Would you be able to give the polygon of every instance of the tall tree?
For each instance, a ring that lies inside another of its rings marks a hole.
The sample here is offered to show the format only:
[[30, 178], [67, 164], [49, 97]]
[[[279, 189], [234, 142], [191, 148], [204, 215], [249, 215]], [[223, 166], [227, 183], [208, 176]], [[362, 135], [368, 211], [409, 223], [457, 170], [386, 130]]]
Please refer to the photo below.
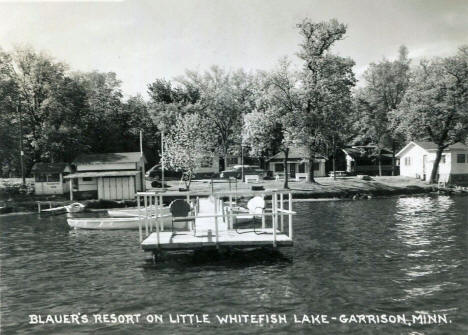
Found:
[[408, 58], [408, 52], [406, 46], [401, 46], [399, 50], [399, 58], [394, 61], [384, 60], [378, 63], [372, 63], [364, 74], [365, 86], [357, 91], [355, 97], [355, 104], [357, 116], [357, 124], [359, 136], [355, 140], [361, 144], [373, 144], [377, 147], [375, 154], [377, 158], [379, 166], [379, 175], [382, 175], [381, 157], [383, 148], [387, 146], [392, 147], [392, 175], [395, 175], [395, 150], [403, 144], [399, 140], [401, 137], [395, 124], [390, 117], [391, 113], [397, 109], [403, 98], [409, 85], [410, 75], [410, 61]]
[[243, 141], [251, 148], [250, 153], [254, 156], [260, 156], [269, 151], [274, 153], [283, 152], [284, 156], [284, 160], [283, 165], [285, 178], [283, 187], [288, 189], [288, 168], [287, 164], [290, 147], [293, 146], [294, 139], [292, 126], [296, 117], [299, 115], [298, 111], [301, 107], [301, 103], [299, 91], [297, 74], [290, 70], [290, 62], [286, 59], [282, 59], [276, 69], [270, 73], [264, 73], [259, 75], [260, 86], [256, 92], [257, 97], [256, 102], [256, 110], [253, 112], [244, 116]]
[[309, 180], [314, 183], [314, 161], [317, 153], [326, 152], [329, 145], [329, 140], [334, 138], [338, 131], [336, 124], [329, 123], [331, 119], [336, 119], [335, 112], [343, 113], [343, 108], [349, 100], [350, 90], [355, 81], [352, 69], [354, 62], [350, 59], [333, 55], [330, 50], [334, 43], [342, 39], [346, 32], [346, 26], [333, 19], [327, 22], [312, 23], [308, 18], [297, 25], [302, 39], [301, 48], [298, 55], [304, 62], [302, 74], [302, 101], [301, 116], [295, 119], [296, 123], [292, 132], [296, 141], [307, 146], [309, 150], [310, 161]]
[[454, 57], [438, 58], [422, 61], [415, 71], [414, 76], [399, 109], [394, 113], [393, 117], [399, 125], [400, 131], [409, 134], [410, 138], [429, 140], [437, 144], [437, 150], [429, 182], [433, 183], [437, 181], [438, 168], [444, 149], [459, 141], [465, 141], [468, 133], [468, 46], [462, 46]]

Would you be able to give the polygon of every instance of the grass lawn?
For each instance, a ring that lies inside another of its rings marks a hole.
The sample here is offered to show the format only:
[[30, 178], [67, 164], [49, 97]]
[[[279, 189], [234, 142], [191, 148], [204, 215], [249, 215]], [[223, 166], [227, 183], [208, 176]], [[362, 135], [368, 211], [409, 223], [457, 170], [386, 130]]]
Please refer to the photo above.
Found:
[[[426, 192], [432, 190], [433, 186], [419, 180], [412, 178], [397, 176], [386, 176], [384, 177], [372, 177], [372, 180], [366, 181], [356, 177], [349, 177], [333, 180], [333, 178], [325, 177], [316, 178], [316, 183], [308, 183], [304, 181], [289, 181], [289, 188], [293, 193], [313, 197], [335, 197], [349, 194], [364, 193], [378, 195]], [[237, 191], [248, 195], [251, 191], [252, 185], [261, 185], [267, 190], [283, 190], [283, 181], [267, 180], [256, 183], [252, 183], [246, 184], [239, 181], [230, 185], [227, 180], [215, 179], [212, 186], [211, 180], [194, 180], [190, 186], [190, 193], [198, 195], [209, 195], [212, 191], [217, 192], [222, 192], [235, 191], [237, 185]], [[177, 195], [179, 187], [179, 181], [168, 181], [167, 193]], [[147, 183], [148, 190], [152, 190], [157, 191], [158, 189], [151, 188], [149, 180]]]

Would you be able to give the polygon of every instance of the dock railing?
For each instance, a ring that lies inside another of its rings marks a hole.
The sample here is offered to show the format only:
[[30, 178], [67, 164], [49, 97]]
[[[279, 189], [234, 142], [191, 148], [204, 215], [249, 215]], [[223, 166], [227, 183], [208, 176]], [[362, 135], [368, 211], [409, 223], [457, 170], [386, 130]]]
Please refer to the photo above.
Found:
[[[138, 209], [139, 223], [139, 237], [140, 243], [148, 236], [155, 230], [157, 238], [157, 245], [160, 246], [160, 232], [164, 229], [162, 220], [163, 198], [162, 193], [150, 192], [138, 192], [136, 196]], [[293, 200], [291, 192], [271, 191], [262, 192], [263, 196], [271, 194], [271, 209], [266, 209], [261, 213], [254, 213], [253, 216], [262, 218], [262, 229], [266, 229], [266, 217], [271, 216], [271, 220], [273, 240], [273, 246], [277, 247], [277, 232], [285, 233], [284, 226], [284, 216], [287, 215], [288, 221], [288, 236], [292, 241], [293, 237], [293, 215], [297, 213], [293, 211], [292, 206]], [[196, 201], [194, 205], [194, 215], [183, 218], [188, 220], [192, 219], [194, 220], [202, 218], [214, 218], [215, 245], [219, 247], [219, 219], [226, 224], [228, 230], [234, 229], [234, 220], [237, 216], [251, 213], [234, 213], [233, 208], [232, 194], [220, 193], [214, 195], [214, 214], [199, 214], [199, 197], [196, 197]], [[285, 200], [284, 194], [288, 193], [288, 209], [285, 209], [284, 204]], [[190, 194], [186, 194], [187, 203], [190, 203]], [[224, 201], [225, 197], [229, 199], [228, 206]]]

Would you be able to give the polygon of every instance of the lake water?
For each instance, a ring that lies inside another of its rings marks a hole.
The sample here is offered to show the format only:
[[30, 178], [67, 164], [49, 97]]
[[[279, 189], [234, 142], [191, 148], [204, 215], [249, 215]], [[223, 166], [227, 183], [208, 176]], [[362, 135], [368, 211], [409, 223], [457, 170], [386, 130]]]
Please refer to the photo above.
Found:
[[[145, 261], [145, 254], [139, 250], [136, 231], [74, 231], [69, 229], [63, 216], [41, 218], [35, 215], [0, 216], [1, 254], [1, 334], [116, 334], [181, 334], [190, 333], [213, 334], [295, 333], [338, 334], [468, 334], [468, 197], [435, 196], [379, 199], [361, 201], [295, 202], [295, 246], [282, 251], [282, 256], [273, 256], [260, 252], [250, 252], [216, 260], [181, 255], [156, 265]], [[447, 316], [436, 324], [362, 324], [340, 321], [340, 315], [404, 315], [410, 318], [421, 313]], [[241, 324], [219, 325], [215, 316], [226, 314], [285, 314], [288, 323], [274, 324]], [[87, 324], [29, 325], [29, 315], [61, 315], [75, 313], [90, 316]], [[139, 324], [95, 324], [92, 314], [142, 314]], [[169, 324], [169, 315], [189, 313], [206, 314], [212, 323], [197, 324]], [[302, 321], [303, 314], [325, 314], [329, 324], [295, 324], [294, 315]], [[164, 324], [150, 324], [143, 318], [149, 314], [162, 314]]]

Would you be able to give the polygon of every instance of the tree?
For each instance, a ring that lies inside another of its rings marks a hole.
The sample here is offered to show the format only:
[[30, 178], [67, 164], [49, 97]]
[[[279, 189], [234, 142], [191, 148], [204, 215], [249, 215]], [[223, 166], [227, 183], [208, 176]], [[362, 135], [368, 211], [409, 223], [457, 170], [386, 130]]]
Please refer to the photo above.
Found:
[[166, 138], [163, 158], [164, 166], [175, 171], [182, 171], [182, 179], [187, 190], [190, 188], [191, 181], [195, 170], [201, 166], [203, 160], [207, 154], [212, 153], [210, 137], [212, 136], [209, 132], [208, 128], [201, 117], [197, 114], [186, 114], [177, 116], [176, 124], [171, 129], [171, 131]]
[[378, 63], [371, 63], [369, 67], [364, 74], [365, 86], [356, 92], [355, 99], [355, 106], [357, 114], [357, 126], [359, 135], [355, 140], [364, 144], [374, 144], [378, 147], [375, 153], [379, 166], [379, 175], [382, 175], [381, 158], [382, 149], [386, 146], [392, 147], [392, 175], [395, 175], [395, 150], [402, 144], [397, 140], [402, 137], [398, 133], [398, 129], [392, 121], [390, 116], [399, 106], [405, 94], [409, 84], [410, 74], [410, 61], [407, 56], [408, 52], [406, 46], [401, 46], [399, 52], [399, 58], [394, 61], [384, 60]]
[[243, 114], [254, 110], [254, 100], [252, 92], [252, 77], [241, 70], [233, 72], [228, 72], [214, 65], [202, 75], [193, 71], [187, 71], [185, 78], [179, 78], [179, 81], [186, 89], [190, 87], [195, 88], [201, 95], [196, 107], [200, 112], [200, 116], [208, 121], [205, 123], [211, 128], [212, 132], [217, 133], [214, 144], [218, 153], [223, 157], [225, 162], [227, 156], [231, 153], [236, 153], [241, 144], [241, 134]]
[[346, 32], [346, 26], [333, 19], [327, 22], [312, 23], [308, 18], [298, 24], [299, 31], [303, 39], [298, 56], [304, 61], [304, 65], [301, 78], [302, 102], [300, 112], [300, 116], [296, 118], [292, 128], [293, 142], [301, 143], [309, 148], [310, 161], [309, 178], [310, 182], [314, 182], [314, 172], [313, 167], [316, 153], [326, 152], [331, 139], [334, 143], [335, 136], [340, 132], [339, 123], [330, 121], [339, 119], [338, 115], [343, 115], [346, 105], [349, 104], [350, 91], [355, 82], [352, 67], [354, 63], [351, 59], [341, 57], [331, 54], [330, 50], [334, 43], [342, 39]]
[[436, 183], [439, 163], [441, 159], [443, 150], [452, 144], [465, 140], [468, 133], [468, 45], [460, 48], [456, 56], [445, 58], [438, 58], [422, 61], [414, 72], [414, 76], [399, 109], [393, 115], [394, 120], [399, 126], [399, 130], [404, 133], [408, 133], [410, 138], [421, 139], [427, 139], [437, 144], [437, 151], [430, 179], [431, 183]]
[[289, 70], [290, 62], [286, 59], [282, 59], [279, 64], [278, 68], [270, 73], [262, 73], [259, 77], [260, 87], [256, 92], [257, 96], [256, 103], [256, 109], [254, 112], [244, 115], [243, 142], [250, 146], [250, 152], [252, 156], [258, 157], [269, 151], [274, 153], [283, 152], [284, 156], [284, 160], [283, 164], [285, 177], [283, 187], [288, 189], [288, 170], [287, 165], [289, 150], [293, 144], [294, 138], [291, 133], [295, 118], [298, 116], [298, 111], [301, 107], [297, 77], [296, 73]]

